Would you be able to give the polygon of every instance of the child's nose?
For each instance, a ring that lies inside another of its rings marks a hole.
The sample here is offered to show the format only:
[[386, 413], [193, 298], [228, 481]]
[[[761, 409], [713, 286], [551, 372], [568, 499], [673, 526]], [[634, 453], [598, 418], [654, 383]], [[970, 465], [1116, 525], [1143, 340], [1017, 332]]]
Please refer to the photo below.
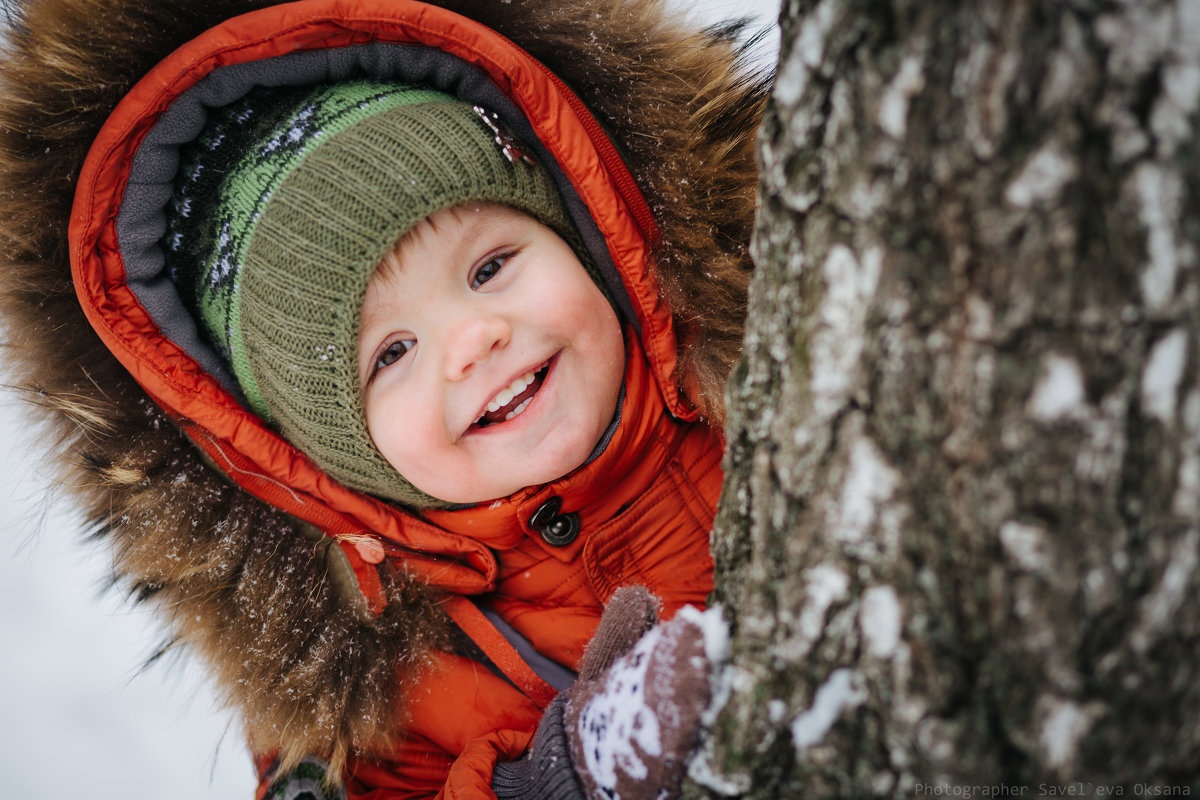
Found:
[[462, 321], [452, 330], [447, 344], [445, 366], [445, 375], [448, 380], [456, 381], [466, 377], [475, 365], [487, 359], [493, 352], [506, 346], [510, 342], [512, 331], [507, 322], [500, 318], [493, 317], [472, 317]]

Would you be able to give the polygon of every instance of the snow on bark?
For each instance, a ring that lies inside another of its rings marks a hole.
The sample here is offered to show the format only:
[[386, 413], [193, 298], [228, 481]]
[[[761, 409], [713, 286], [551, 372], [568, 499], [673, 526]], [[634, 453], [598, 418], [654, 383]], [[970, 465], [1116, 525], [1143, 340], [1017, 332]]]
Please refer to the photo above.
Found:
[[812, 334], [810, 347], [813, 412], [827, 418], [833, 415], [843, 406], [864, 343], [863, 330], [867, 303], [874, 294], [881, 270], [881, 253], [876, 249], [869, 250], [860, 261], [848, 247], [836, 244], [828, 254], [822, 269], [826, 289], [819, 310], [819, 325]]
[[1187, 351], [1187, 332], [1182, 329], [1175, 329], [1158, 341], [1153, 347], [1141, 376], [1141, 402], [1145, 410], [1166, 425], [1174, 425], [1176, 398], [1186, 363]]
[[877, 658], [890, 658], [896, 654], [901, 641], [902, 621], [901, 605], [894, 589], [889, 586], [871, 587], [863, 593], [860, 615], [860, 624], [868, 654]]
[[903, 139], [907, 126], [907, 118], [910, 99], [924, 88], [923, 59], [915, 55], [908, 55], [903, 58], [895, 76], [880, 102], [878, 121], [885, 132], [897, 139]]
[[1172, 222], [1177, 218], [1181, 192], [1180, 178], [1155, 164], [1142, 164], [1134, 175], [1140, 206], [1140, 219], [1148, 231], [1149, 243], [1149, 262], [1141, 276], [1141, 287], [1147, 307], [1153, 311], [1162, 310], [1174, 295], [1175, 285], [1179, 267], [1179, 248]]
[[853, 671], [843, 668], [834, 671], [829, 677], [816, 691], [812, 707], [797, 716], [789, 725], [794, 747], [799, 755], [822, 740], [844, 710], [854, 708], [865, 699], [865, 693], [855, 685], [855, 675]]
[[1029, 401], [1029, 412], [1036, 419], [1043, 421], [1051, 421], [1068, 415], [1079, 408], [1084, 402], [1085, 396], [1082, 371], [1078, 363], [1071, 358], [1051, 353], [1044, 361], [1042, 374]]
[[1200, 697], [1200, 285], [1195, 268], [1200, 235], [1200, 0], [1054, 4], [886, 0], [800, 0], [785, 5], [778, 84], [761, 133], [762, 193], [744, 356], [730, 383], [726, 487], [713, 536], [718, 591], [733, 629], [727, 695], [693, 770], [695, 797], [911, 797], [918, 786], [1066, 785], [1073, 781], [1199, 794]]
[[1092, 723], [1092, 715], [1074, 703], [1051, 697], [1043, 697], [1038, 702], [1043, 708], [1043, 720], [1041, 730], [1041, 743], [1045, 750], [1046, 760], [1051, 767], [1058, 768], [1068, 765], [1074, 760], [1079, 741], [1087, 731]]

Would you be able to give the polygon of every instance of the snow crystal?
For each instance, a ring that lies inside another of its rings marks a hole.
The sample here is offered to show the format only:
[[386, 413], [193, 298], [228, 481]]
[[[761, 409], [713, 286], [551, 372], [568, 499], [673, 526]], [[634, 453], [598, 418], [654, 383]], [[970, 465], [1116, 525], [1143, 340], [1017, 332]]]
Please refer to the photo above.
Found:
[[1049, 355], [1043, 363], [1042, 373], [1030, 399], [1028, 409], [1034, 418], [1045, 421], [1058, 419], [1077, 409], [1083, 402], [1085, 396], [1082, 371], [1077, 362], [1070, 358], [1058, 355]]
[[879, 658], [888, 658], [894, 655], [899, 645], [902, 627], [902, 611], [895, 589], [889, 586], [871, 587], [864, 593], [860, 613], [860, 624], [869, 654]]
[[1131, 637], [1131, 641], [1135, 649], [1142, 651], [1149, 647], [1158, 633], [1171, 628], [1174, 616], [1186, 598], [1190, 597], [1189, 588], [1200, 559], [1200, 532], [1193, 530], [1176, 544], [1158, 587], [1143, 603], [1138, 625]]
[[1023, 568], [1035, 573], [1044, 574], [1050, 569], [1046, 550], [1047, 546], [1044, 532], [1041, 528], [1009, 520], [1000, 526], [999, 537], [1007, 553]]
[[1043, 698], [1043, 703], [1051, 707], [1043, 723], [1040, 739], [1050, 767], [1064, 766], [1074, 755], [1079, 739], [1089, 729], [1091, 722], [1090, 715], [1076, 704], [1056, 698]]
[[794, 746], [798, 757], [802, 758], [805, 751], [823, 740], [844, 709], [856, 707], [866, 700], [866, 691], [856, 684], [856, 673], [848, 668], [839, 668], [832, 673], [822, 686], [817, 689], [812, 707], [796, 717], [790, 727]]
[[826, 290], [820, 304], [819, 316], [820, 324], [812, 337], [810, 345], [811, 373], [810, 384], [813, 396], [813, 418], [827, 418], [838, 412], [844, 404], [864, 342], [862, 331], [869, 301], [874, 295], [882, 267], [882, 253], [879, 248], [872, 248], [864, 252], [861, 263], [849, 247], [839, 244], [832, 247], [822, 269]]
[[970, 292], [965, 299], [965, 308], [967, 316], [967, 324], [965, 332], [973, 341], [990, 341], [995, 334], [994, 313], [992, 306], [982, 297], [974, 292]]
[[[712, 694], [708, 707], [701, 716], [701, 725], [710, 728], [736, 689], [745, 689], [752, 681], [744, 671], [727, 666], [731, 652], [729, 631], [719, 606], [713, 606], [703, 612], [685, 606], [676, 616], [687, 618], [699, 625], [704, 639], [705, 652], [712, 670]], [[688, 774], [692, 780], [721, 794], [729, 796], [744, 794], [750, 787], [748, 776], [720, 774], [712, 768], [713, 740], [705, 736], [702, 746], [693, 752], [688, 764]]]
[[921, 60], [915, 56], [909, 55], [902, 60], [895, 77], [887, 89], [880, 103], [879, 116], [879, 123], [883, 130], [891, 136], [898, 139], [904, 137], [910, 99], [921, 91], [924, 86]]
[[864, 538], [875, 518], [878, 504], [891, 496], [898, 482], [898, 475], [885, 461], [873, 443], [865, 438], [858, 438], [852, 443], [849, 461], [848, 473], [843, 486], [841, 501], [838, 507], [838, 518], [830, 534], [844, 541], [857, 542]]
[[777, 76], [774, 88], [776, 97], [782, 106], [787, 107], [794, 105], [803, 94], [806, 89], [809, 69], [805, 64], [802, 58], [792, 57], [783, 60], [781, 69]]
[[1182, 447], [1182, 456], [1177, 472], [1177, 486], [1172, 502], [1172, 513], [1185, 517], [1193, 517], [1200, 513], [1200, 442], [1196, 439], [1200, 431], [1200, 391], [1191, 391], [1184, 402], [1182, 416], [1183, 424], [1189, 435], [1187, 443]]
[[[1100, 41], [1110, 46], [1107, 61], [1109, 74], [1125, 76], [1136, 76], [1145, 74], [1164, 58], [1169, 47], [1175, 21], [1168, 6], [1155, 4], [1126, 3], [1123, 12], [1100, 16], [1095, 22], [1095, 32]], [[1131, 30], [1138, 30], [1138, 36], [1129, 35]]]
[[1159, 141], [1161, 154], [1169, 157], [1174, 154], [1179, 146], [1188, 142], [1192, 135], [1191, 119], [1200, 105], [1200, 52], [1200, 0], [1181, 0], [1174, 4], [1174, 24], [1170, 26], [1171, 40], [1171, 54], [1162, 69], [1161, 78], [1162, 92], [1151, 114], [1151, 127]]
[[1177, 44], [1179, 50], [1185, 53], [1194, 53], [1200, 50], [1200, 0], [1181, 0], [1175, 4], [1176, 20], [1176, 26], [1173, 32], [1179, 37]]
[[823, 630], [825, 614], [832, 604], [845, 598], [848, 594], [849, 582], [848, 576], [838, 568], [825, 564], [819, 564], [808, 571], [806, 588], [808, 599], [801, 612], [798, 624], [799, 633], [810, 641], [815, 640]]
[[1034, 154], [1023, 167], [1016, 178], [1007, 188], [1004, 196], [1007, 203], [1018, 208], [1027, 208], [1034, 203], [1052, 199], [1059, 193], [1063, 186], [1078, 175], [1075, 161], [1063, 155], [1055, 144], [1045, 146]]
[[798, 613], [791, 636], [776, 646], [775, 656], [788, 661], [798, 662], [804, 658], [823, 632], [827, 613], [832, 604], [845, 599], [849, 592], [849, 577], [838, 568], [827, 564], [820, 564], [808, 570], [804, 576], [806, 597]]
[[1189, 433], [1196, 434], [1200, 433], [1200, 391], [1190, 391], [1184, 403], [1183, 416], [1183, 422], [1185, 427]]
[[783, 67], [774, 84], [774, 89], [777, 100], [784, 106], [793, 106], [803, 95], [807, 85], [808, 72], [820, 65], [824, 55], [824, 42], [831, 29], [839, 3], [833, 2], [825, 2], [818, 5], [814, 14], [808, 15], [794, 43], [794, 53], [784, 60]]
[[715, 740], [711, 737], [704, 737], [700, 746], [694, 753], [688, 764], [688, 777], [698, 785], [706, 787], [723, 796], [736, 797], [746, 794], [752, 786], [751, 778], [744, 774], [736, 774], [718, 773], [712, 766]]
[[729, 661], [731, 651], [731, 645], [729, 629], [724, 619], [722, 606], [714, 605], [703, 611], [691, 606], [684, 606], [675, 617], [689, 621], [699, 627], [703, 639], [706, 657], [712, 668]]
[[1158, 341], [1152, 349], [1141, 377], [1141, 402], [1145, 413], [1156, 417], [1168, 426], [1174, 422], [1176, 398], [1187, 355], [1187, 337], [1184, 329], [1175, 329]]
[[1135, 186], [1141, 205], [1140, 218], [1148, 233], [1149, 264], [1141, 275], [1140, 284], [1144, 300], [1151, 310], [1163, 310], [1174, 294], [1178, 266], [1175, 235], [1173, 227], [1181, 191], [1180, 178], [1151, 163], [1144, 163], [1137, 168], [1134, 177]]
[[874, 294], [882, 268], [882, 252], [877, 248], [868, 249], [860, 265], [850, 247], [839, 244], [832, 247], [823, 267], [823, 275], [827, 288], [827, 295], [822, 311], [823, 320], [832, 327], [845, 329], [855, 320], [857, 304]]
[[655, 711], [646, 705], [645, 689], [651, 653], [662, 637], [661, 629], [655, 628], [645, 635], [630, 652], [611, 668], [600, 691], [587, 703], [579, 717], [576, 733], [587, 769], [602, 789], [615, 790], [618, 770], [634, 778], [645, 778], [649, 771], [640, 754], [656, 756], [662, 752], [659, 724]]
[[1192, 132], [1191, 119], [1200, 103], [1200, 69], [1193, 63], [1169, 64], [1163, 69], [1162, 82], [1164, 93], [1155, 105], [1151, 115], [1151, 128], [1161, 143], [1161, 151], [1166, 155], [1173, 155], [1180, 144], [1187, 141]]

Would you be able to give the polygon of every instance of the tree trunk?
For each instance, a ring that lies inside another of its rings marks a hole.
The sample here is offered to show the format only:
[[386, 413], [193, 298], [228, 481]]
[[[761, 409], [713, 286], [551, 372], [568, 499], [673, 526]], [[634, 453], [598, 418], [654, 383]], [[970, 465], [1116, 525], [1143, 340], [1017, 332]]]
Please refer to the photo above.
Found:
[[725, 702], [688, 788], [693, 796], [832, 798], [1200, 794], [1200, 288], [1196, 266], [1200, 237], [1200, 4], [1194, 0], [1032, 2], [988, 0], [786, 0], [777, 84], [761, 137], [762, 203], [744, 358], [731, 383], [727, 484], [714, 537], [719, 599], [735, 629]]

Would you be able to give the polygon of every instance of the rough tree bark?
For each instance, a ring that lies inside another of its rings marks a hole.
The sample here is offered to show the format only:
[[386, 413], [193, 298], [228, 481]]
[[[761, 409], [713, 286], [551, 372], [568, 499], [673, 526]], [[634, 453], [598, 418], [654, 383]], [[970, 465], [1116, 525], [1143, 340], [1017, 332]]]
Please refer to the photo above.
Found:
[[1200, 2], [1190, 0], [1032, 2], [1017, 0], [785, 0], [779, 77], [760, 143], [763, 195], [745, 356], [732, 381], [727, 485], [714, 538], [720, 599], [735, 627], [728, 697], [689, 789], [693, 796], [841, 798], [856, 797], [1200, 794], [1200, 317], [1197, 249], [1200, 244]]

